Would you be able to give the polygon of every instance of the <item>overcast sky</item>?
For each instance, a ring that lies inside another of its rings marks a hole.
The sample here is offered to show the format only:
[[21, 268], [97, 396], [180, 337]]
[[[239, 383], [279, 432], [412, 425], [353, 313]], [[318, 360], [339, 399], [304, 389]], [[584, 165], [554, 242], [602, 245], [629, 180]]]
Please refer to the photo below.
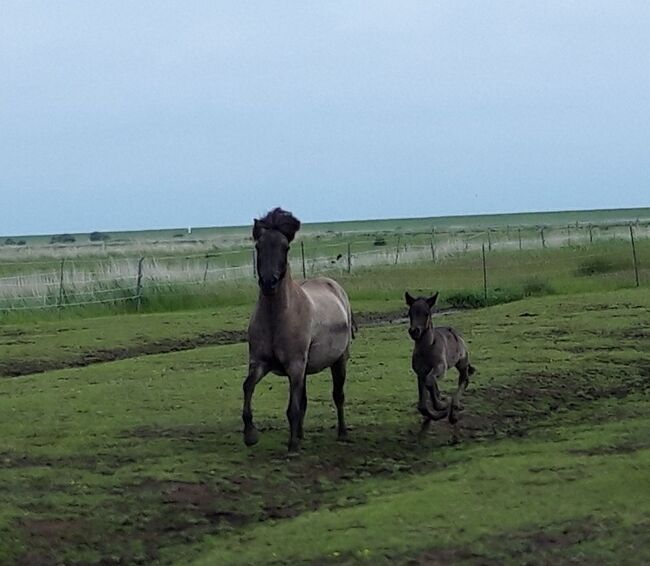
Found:
[[487, 2], [435, 1], [245, 2], [118, 2], [1, 0], [0, 7], [0, 234], [43, 233], [160, 227], [245, 224], [272, 206], [282, 205], [308, 221], [519, 211], [650, 206], [650, 2], [602, 1]]

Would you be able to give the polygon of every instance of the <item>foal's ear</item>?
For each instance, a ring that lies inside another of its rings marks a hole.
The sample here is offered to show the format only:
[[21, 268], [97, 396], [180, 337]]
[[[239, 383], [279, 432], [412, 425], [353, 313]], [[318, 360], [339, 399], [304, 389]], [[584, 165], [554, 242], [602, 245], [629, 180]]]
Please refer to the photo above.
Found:
[[435, 294], [430, 297], [425, 300], [431, 309], [436, 303], [438, 298], [439, 292], [436, 292]]
[[415, 299], [406, 291], [404, 296], [405, 298], [406, 304], [410, 307], [414, 303]]

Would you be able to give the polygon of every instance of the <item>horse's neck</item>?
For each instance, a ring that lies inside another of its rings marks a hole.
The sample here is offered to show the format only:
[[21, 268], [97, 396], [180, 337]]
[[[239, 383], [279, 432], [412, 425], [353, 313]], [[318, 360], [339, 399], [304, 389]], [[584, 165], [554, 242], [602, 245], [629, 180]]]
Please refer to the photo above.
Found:
[[432, 325], [429, 325], [418, 341], [418, 346], [421, 348], [427, 349], [431, 347], [435, 340], [435, 331]]
[[296, 294], [300, 292], [299, 288], [292, 278], [289, 270], [288, 270], [278, 287], [276, 292], [272, 295], [268, 296], [260, 295], [265, 304], [270, 320], [273, 322], [281, 320], [291, 312], [291, 305], [295, 300]]

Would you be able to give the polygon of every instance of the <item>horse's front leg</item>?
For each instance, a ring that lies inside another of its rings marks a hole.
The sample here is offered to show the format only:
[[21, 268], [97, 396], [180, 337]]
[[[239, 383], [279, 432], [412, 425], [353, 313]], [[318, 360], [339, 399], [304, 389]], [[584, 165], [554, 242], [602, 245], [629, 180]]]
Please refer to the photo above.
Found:
[[438, 381], [444, 374], [446, 370], [443, 366], [437, 366], [431, 370], [424, 380], [430, 396], [435, 411], [447, 411], [449, 403], [442, 399], [438, 385]]
[[289, 422], [290, 434], [288, 445], [289, 452], [297, 452], [300, 447], [301, 426], [304, 416], [303, 408], [306, 409], [306, 399], [305, 380], [306, 362], [292, 362], [286, 370], [289, 379], [290, 391], [289, 402], [286, 413]]
[[252, 403], [252, 397], [256, 386], [263, 377], [267, 374], [269, 370], [267, 365], [262, 363], [252, 362], [249, 365], [249, 371], [243, 385], [244, 399], [242, 414], [242, 418], [244, 425], [244, 441], [247, 446], [252, 446], [258, 442], [258, 432], [253, 422]]
[[426, 381], [426, 376], [418, 376], [418, 391], [419, 393], [418, 410], [427, 420], [439, 420], [443, 418], [447, 415], [446, 411], [441, 413], [433, 413], [429, 408], [427, 401], [427, 393], [428, 387]]

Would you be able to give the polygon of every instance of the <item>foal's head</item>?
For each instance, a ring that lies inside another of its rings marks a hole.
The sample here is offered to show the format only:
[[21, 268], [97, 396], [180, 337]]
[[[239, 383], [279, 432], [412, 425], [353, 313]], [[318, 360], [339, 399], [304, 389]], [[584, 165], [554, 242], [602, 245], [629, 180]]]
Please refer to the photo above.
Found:
[[275, 208], [263, 217], [254, 220], [253, 235], [255, 242], [257, 261], [258, 284], [265, 295], [272, 295], [288, 271], [288, 253], [290, 245], [300, 227], [300, 222], [291, 213], [280, 208]]
[[430, 297], [421, 297], [415, 298], [405, 291], [405, 297], [406, 303], [409, 307], [409, 317], [410, 321], [409, 334], [413, 340], [417, 340], [421, 338], [427, 329], [432, 326], [431, 315], [431, 310], [438, 298], [438, 291]]

